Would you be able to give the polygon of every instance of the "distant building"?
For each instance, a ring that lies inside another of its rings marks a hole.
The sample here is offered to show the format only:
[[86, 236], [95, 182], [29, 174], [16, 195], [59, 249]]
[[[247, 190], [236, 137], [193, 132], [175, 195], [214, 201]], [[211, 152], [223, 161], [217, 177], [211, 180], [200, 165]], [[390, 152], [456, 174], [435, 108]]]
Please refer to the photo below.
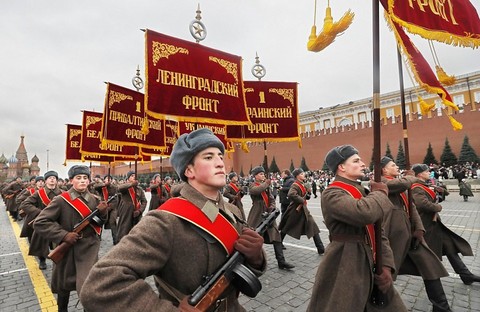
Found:
[[3, 153], [0, 157], [0, 181], [15, 179], [16, 177], [20, 177], [25, 180], [32, 176], [36, 176], [40, 174], [39, 159], [36, 155], [31, 159], [31, 164], [29, 164], [27, 153], [24, 142], [24, 137], [22, 134], [20, 143], [16, 153], [7, 159]]

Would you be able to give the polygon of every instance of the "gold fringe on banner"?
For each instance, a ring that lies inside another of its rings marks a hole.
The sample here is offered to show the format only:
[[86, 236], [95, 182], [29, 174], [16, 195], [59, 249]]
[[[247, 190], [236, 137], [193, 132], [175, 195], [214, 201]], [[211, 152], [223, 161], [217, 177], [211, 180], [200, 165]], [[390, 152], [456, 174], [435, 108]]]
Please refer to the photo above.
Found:
[[149, 131], [148, 123], [148, 119], [146, 115], [144, 118], [143, 124], [141, 130], [143, 134], [148, 135]]
[[422, 97], [418, 96], [418, 100], [420, 105], [422, 115], [427, 115], [429, 111], [431, 111], [435, 106], [435, 104], [429, 104], [424, 101]]
[[242, 150], [247, 153], [249, 153], [249, 149], [247, 144], [246, 142], [242, 142], [241, 145]]
[[448, 115], [449, 118], [453, 128], [453, 130], [458, 131], [456, 130], [461, 130], [463, 129], [463, 125], [452, 117], [451, 115]]
[[447, 86], [454, 85], [456, 82], [456, 77], [453, 75], [450, 76], [446, 74], [442, 67], [438, 65], [436, 65], [436, 72], [439, 82], [443, 85]]
[[343, 33], [351, 24], [353, 20], [355, 14], [349, 10], [345, 13], [339, 21], [334, 22], [331, 14], [331, 9], [329, 4], [326, 9], [326, 15], [324, 19], [324, 24], [322, 30], [318, 36], [316, 34], [316, 25], [314, 24], [311, 29], [311, 33], [307, 45], [307, 50], [314, 52], [318, 52], [324, 49], [329, 45], [334, 42], [335, 38]]

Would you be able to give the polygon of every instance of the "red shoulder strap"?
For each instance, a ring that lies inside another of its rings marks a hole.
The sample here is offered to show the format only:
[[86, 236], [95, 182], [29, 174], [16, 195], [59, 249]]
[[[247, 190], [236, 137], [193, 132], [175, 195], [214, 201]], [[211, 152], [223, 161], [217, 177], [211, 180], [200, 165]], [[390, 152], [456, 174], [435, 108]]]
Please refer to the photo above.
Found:
[[[265, 209], [268, 209], [269, 205], [269, 198], [267, 193], [265, 192], [267, 191], [263, 191], [261, 194], [262, 197], [265, 204]], [[255, 182], [254, 185], [257, 186], [262, 185], [258, 182]]]
[[49, 197], [48, 197], [46, 193], [45, 188], [42, 188], [38, 190], [38, 193], [44, 205], [44, 206], [48, 206], [48, 205], [51, 201]]
[[220, 213], [218, 214], [216, 219], [212, 222], [200, 209], [190, 202], [181, 198], [172, 198], [156, 209], [172, 214], [193, 224], [206, 232], [216, 239], [224, 248], [228, 255], [232, 254], [234, 249], [233, 246], [239, 235], [237, 231], [231, 223]]
[[436, 195], [435, 192], [428, 187], [422, 184], [418, 183], [413, 183], [411, 187], [411, 189], [418, 188], [422, 188], [425, 192], [429, 194], [432, 199], [434, 200], [436, 199]]
[[[70, 194], [67, 192], [63, 192], [60, 196], [68, 203], [79, 213], [83, 220], [83, 218], [85, 218], [92, 212], [88, 206], [79, 198], [78, 197], [74, 200], [72, 200]], [[98, 235], [100, 235], [102, 230], [102, 227], [90, 223], [90, 225], [95, 231]]]
[[240, 190], [235, 183], [231, 182], [230, 181], [229, 185], [237, 194]]
[[[333, 187], [340, 188], [346, 191], [353, 197], [358, 200], [364, 196], [361, 193], [357, 188], [350, 184], [339, 181], [335, 181], [329, 185], [329, 187]], [[368, 237], [372, 252], [374, 261], [375, 261], [376, 257], [376, 248], [375, 231], [374, 224], [369, 224], [364, 227], [366, 227], [367, 237]]]

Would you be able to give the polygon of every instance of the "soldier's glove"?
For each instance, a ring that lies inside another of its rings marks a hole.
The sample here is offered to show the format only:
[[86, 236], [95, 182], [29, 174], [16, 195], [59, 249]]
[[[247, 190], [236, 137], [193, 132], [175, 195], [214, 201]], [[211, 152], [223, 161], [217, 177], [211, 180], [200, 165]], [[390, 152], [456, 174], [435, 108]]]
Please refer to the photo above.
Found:
[[133, 215], [134, 218], [138, 217], [140, 215], [141, 211], [139, 210], [134, 210]]
[[380, 191], [384, 193], [384, 194], [388, 196], [388, 188], [386, 184], [381, 182], [370, 181], [370, 188], [372, 192], [376, 191]]
[[263, 256], [263, 251], [262, 247], [264, 242], [263, 237], [261, 236], [255, 231], [249, 228], [243, 228], [242, 233], [234, 244], [234, 248], [244, 255], [248, 263], [257, 268], [261, 267], [264, 261]]
[[378, 287], [381, 292], [383, 293], [387, 293], [387, 292], [390, 288], [392, 285], [393, 281], [390, 268], [385, 266], [382, 268], [382, 272], [380, 275], [374, 274], [375, 283]]
[[412, 241], [412, 249], [416, 250], [420, 244], [421, 243], [424, 241], [424, 232], [421, 230], [415, 230], [412, 235], [413, 236]]
[[77, 242], [80, 237], [79, 234], [78, 234], [74, 232], [69, 232], [63, 237], [62, 241], [63, 241], [69, 244], [73, 245]]
[[108, 209], [108, 205], [106, 201], [101, 201], [96, 208], [98, 209], [100, 214], [103, 216], [105, 216], [107, 213]]

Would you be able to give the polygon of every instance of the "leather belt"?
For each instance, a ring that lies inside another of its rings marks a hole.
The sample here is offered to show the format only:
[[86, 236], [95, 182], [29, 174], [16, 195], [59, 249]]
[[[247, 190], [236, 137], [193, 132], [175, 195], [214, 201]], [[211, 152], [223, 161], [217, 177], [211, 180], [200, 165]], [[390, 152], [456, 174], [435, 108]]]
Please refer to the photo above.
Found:
[[349, 242], [358, 242], [367, 243], [368, 245], [368, 240], [367, 240], [365, 235], [349, 234], [330, 234], [329, 237], [330, 241]]

